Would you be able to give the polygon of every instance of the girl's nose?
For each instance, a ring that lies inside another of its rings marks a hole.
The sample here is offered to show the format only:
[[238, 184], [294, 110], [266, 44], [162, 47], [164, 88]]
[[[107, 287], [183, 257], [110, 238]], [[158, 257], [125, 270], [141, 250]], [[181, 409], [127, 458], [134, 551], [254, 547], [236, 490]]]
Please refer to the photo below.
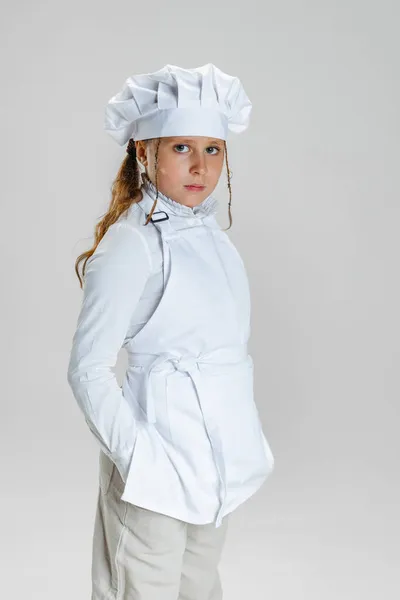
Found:
[[193, 166], [193, 170], [199, 173], [206, 173], [207, 169], [206, 162], [204, 158], [198, 158], [200, 159], [194, 161]]

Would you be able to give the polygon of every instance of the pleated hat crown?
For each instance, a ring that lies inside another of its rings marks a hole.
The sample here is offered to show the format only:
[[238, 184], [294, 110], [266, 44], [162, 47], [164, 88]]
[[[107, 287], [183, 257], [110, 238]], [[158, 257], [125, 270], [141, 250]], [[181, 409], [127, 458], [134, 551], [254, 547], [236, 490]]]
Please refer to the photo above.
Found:
[[109, 100], [105, 112], [105, 129], [121, 146], [127, 143], [130, 138], [137, 140], [152, 138], [175, 136], [203, 136], [227, 139], [228, 131], [241, 134], [248, 126], [252, 105], [239, 79], [225, 73], [209, 62], [208, 64], [190, 70], [168, 64], [159, 70], [152, 73], [133, 75], [126, 80], [121, 90]]

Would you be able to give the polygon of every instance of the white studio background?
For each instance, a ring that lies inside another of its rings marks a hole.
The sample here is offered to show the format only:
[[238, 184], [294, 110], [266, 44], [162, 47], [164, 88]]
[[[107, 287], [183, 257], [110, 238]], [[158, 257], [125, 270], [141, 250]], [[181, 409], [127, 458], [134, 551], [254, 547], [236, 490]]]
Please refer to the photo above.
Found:
[[[97, 492], [97, 447], [74, 400], [66, 379], [67, 364], [82, 293], [73, 266], [78, 254], [92, 245], [94, 225], [108, 207], [111, 183], [125, 152], [102, 130], [104, 105], [130, 74], [157, 70], [168, 63], [190, 68], [210, 62], [240, 78], [253, 104], [251, 127], [243, 135], [230, 138], [233, 226], [229, 233], [247, 265], [253, 297], [251, 350], [255, 363], [255, 391], [264, 427], [276, 459], [275, 472], [258, 493], [237, 511], [231, 522], [221, 568], [226, 600], [362, 600], [399, 598], [399, 395], [398, 374], [399, 342], [399, 125], [400, 85], [399, 4], [393, 0], [221, 2], [71, 2], [2, 2], [1, 19], [2, 316], [1, 491], [1, 577], [4, 597], [10, 600], [87, 600], [90, 596], [91, 539]], [[221, 200], [221, 226], [228, 226], [225, 172], [216, 192]]]

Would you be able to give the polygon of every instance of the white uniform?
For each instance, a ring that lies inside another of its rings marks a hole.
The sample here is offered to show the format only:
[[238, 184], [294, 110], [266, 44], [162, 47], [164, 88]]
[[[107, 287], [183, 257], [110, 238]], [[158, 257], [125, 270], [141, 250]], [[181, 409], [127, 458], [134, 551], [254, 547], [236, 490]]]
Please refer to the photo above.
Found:
[[[103, 450], [116, 465], [125, 485], [121, 500], [195, 524], [215, 523], [218, 528], [224, 517], [257, 491], [273, 469], [274, 459], [262, 429], [253, 394], [253, 361], [247, 350], [250, 327], [250, 297], [247, 276], [241, 257], [226, 233], [222, 231], [216, 220], [217, 200], [211, 195], [194, 210], [160, 194], [152, 222], [143, 226], [155, 198], [155, 189], [144, 180], [143, 198], [109, 228], [87, 265], [83, 302], [73, 342], [67, 379], [90, 428]], [[121, 390], [112, 371], [121, 345], [127, 349], [129, 362]], [[153, 260], [157, 254], [157, 244], [162, 257], [163, 293], [158, 301], [156, 281], [162, 281]], [[151, 290], [147, 315], [145, 309], [147, 288]], [[139, 324], [138, 314], [146, 316]]]

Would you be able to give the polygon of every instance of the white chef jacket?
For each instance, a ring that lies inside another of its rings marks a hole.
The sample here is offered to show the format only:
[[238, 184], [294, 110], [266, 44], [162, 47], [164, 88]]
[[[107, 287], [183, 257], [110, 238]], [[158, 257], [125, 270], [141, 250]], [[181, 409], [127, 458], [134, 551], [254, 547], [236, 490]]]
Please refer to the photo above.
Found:
[[[103, 451], [114, 461], [124, 481], [127, 479], [136, 439], [137, 424], [113, 372], [119, 350], [130, 342], [149, 319], [162, 297], [164, 284], [162, 247], [158, 231], [150, 224], [146, 226], [146, 235], [143, 234], [141, 209], [134, 203], [117, 222], [109, 227], [92, 256], [87, 262], [83, 290], [84, 295], [73, 341], [68, 369], [68, 381], [89, 427]], [[217, 207], [217, 199], [211, 195], [194, 208], [183, 205], [159, 192], [156, 210], [165, 210], [175, 221], [184, 219], [186, 227], [197, 224], [196, 218], [215, 212]], [[154, 199], [157, 191], [145, 174], [142, 178], [143, 189]], [[208, 514], [205, 523], [210, 520]]]

